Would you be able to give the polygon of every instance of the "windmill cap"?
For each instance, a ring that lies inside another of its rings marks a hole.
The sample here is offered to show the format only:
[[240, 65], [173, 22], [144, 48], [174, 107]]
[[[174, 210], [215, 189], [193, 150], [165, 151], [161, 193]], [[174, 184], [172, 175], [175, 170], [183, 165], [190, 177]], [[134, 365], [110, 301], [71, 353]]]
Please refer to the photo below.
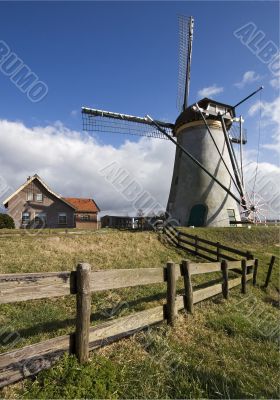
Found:
[[[203, 98], [196, 103], [192, 104], [179, 115], [175, 123], [175, 129], [174, 127], [175, 132], [181, 126], [187, 123], [197, 121], [201, 121], [202, 119], [196, 105], [197, 104], [199, 108], [207, 110], [208, 118], [215, 120], [219, 120], [219, 113], [223, 113], [223, 109], [226, 113], [224, 116], [226, 123], [231, 123], [231, 119], [236, 117], [235, 111], [233, 106], [224, 103], [218, 102], [212, 99], [208, 98]], [[211, 105], [216, 107], [215, 110]]]

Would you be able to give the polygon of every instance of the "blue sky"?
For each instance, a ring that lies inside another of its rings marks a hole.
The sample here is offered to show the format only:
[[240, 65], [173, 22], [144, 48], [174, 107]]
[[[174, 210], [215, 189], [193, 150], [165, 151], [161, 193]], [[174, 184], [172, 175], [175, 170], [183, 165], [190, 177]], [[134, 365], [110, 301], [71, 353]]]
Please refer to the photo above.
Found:
[[[48, 87], [48, 94], [40, 103], [33, 103], [15, 87], [8, 77], [0, 73], [1, 102], [0, 120], [19, 121], [28, 127], [53, 125], [58, 120], [70, 130], [81, 131], [80, 107], [86, 106], [143, 116], [148, 113], [155, 118], [174, 121], [178, 114], [176, 107], [178, 66], [178, 14], [193, 15], [195, 19], [193, 57], [191, 78], [190, 101], [197, 101], [199, 90], [216, 85], [224, 90], [214, 98], [233, 105], [263, 83], [262, 101], [272, 105], [279, 92], [269, 84], [273, 77], [267, 66], [234, 36], [233, 31], [252, 21], [257, 28], [265, 33], [265, 39], [279, 45], [279, 3], [271, 1], [230, 1], [132, 2], [89, 2], [0, 2], [1, 18], [0, 37]], [[245, 117], [249, 141], [246, 149], [256, 150], [258, 137], [257, 113], [247, 111], [259, 100], [257, 95], [237, 110]], [[128, 138], [115, 135], [100, 136], [100, 142], [118, 147]], [[262, 148], [260, 160], [277, 164], [277, 153], [268, 148]], [[263, 126], [261, 143], [273, 143], [274, 127]], [[257, 81], [245, 83], [242, 88], [235, 86], [247, 71], [253, 71]], [[139, 140], [131, 137], [131, 141]]]

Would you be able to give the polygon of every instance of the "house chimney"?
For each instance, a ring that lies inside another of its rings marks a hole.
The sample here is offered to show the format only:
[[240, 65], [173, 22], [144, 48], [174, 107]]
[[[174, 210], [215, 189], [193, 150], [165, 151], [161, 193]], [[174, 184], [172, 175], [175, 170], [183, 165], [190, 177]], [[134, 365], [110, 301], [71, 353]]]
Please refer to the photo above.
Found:
[[27, 179], [28, 182], [31, 178], [31, 176], [28, 176]]

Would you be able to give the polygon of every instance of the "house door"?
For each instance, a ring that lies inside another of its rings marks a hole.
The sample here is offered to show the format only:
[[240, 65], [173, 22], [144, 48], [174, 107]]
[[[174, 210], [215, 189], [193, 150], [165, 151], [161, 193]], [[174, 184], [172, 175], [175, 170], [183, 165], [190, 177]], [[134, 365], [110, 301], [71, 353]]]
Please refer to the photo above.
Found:
[[207, 214], [207, 208], [205, 205], [201, 204], [196, 204], [198, 205], [193, 206], [190, 213], [188, 224], [188, 226], [193, 226], [200, 227], [205, 225], [206, 218]]

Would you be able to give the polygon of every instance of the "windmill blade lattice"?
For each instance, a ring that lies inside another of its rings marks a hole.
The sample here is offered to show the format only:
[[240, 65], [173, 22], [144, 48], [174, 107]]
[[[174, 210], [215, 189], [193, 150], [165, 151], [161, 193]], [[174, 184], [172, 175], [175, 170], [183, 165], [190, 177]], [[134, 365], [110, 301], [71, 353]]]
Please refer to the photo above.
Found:
[[185, 103], [186, 99], [185, 100], [186, 90], [188, 96], [189, 87], [190, 69], [192, 46], [192, 38], [193, 18], [179, 15], [179, 58], [178, 81], [177, 106], [178, 111], [183, 111], [186, 105]]
[[[151, 138], [164, 139], [168, 140], [166, 136], [145, 118], [116, 113], [93, 109], [83, 108], [82, 107], [83, 130], [90, 132], [112, 133], [142, 136]], [[172, 135], [173, 124], [158, 121], [164, 128], [168, 134]]]
[[[233, 122], [231, 127], [228, 131], [228, 133], [230, 140], [234, 143], [240, 143], [240, 128], [239, 123], [237, 123]], [[242, 144], [246, 144], [247, 142], [247, 130], [244, 128], [242, 128]]]

